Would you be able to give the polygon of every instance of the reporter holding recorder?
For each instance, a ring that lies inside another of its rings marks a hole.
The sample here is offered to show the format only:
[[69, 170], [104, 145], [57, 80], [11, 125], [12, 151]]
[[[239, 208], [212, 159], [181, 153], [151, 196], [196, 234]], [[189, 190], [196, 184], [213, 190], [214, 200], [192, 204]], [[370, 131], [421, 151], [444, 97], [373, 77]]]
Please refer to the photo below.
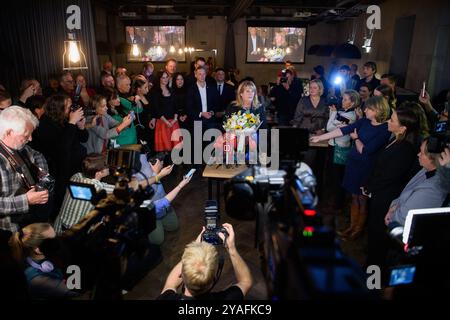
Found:
[[[202, 300], [243, 300], [245, 296], [252, 286], [253, 282], [250, 270], [247, 265], [238, 252], [235, 245], [235, 234], [231, 224], [225, 223], [223, 225], [228, 234], [224, 244], [230, 257], [236, 279], [236, 283], [225, 290], [217, 292], [211, 292], [218, 279], [221, 271], [219, 264], [219, 255], [216, 247], [211, 244], [205, 242], [201, 242], [203, 233], [205, 232], [205, 227], [195, 241], [187, 245], [185, 249], [181, 260], [172, 270], [167, 278], [163, 289], [157, 300], [179, 300], [183, 299]], [[183, 284], [183, 292], [177, 293], [178, 288]], [[225, 240], [224, 233], [219, 233], [220, 239]]]
[[107, 113], [108, 110], [106, 98], [101, 95], [96, 95], [91, 98], [91, 108], [96, 112], [95, 116], [91, 116], [87, 118], [87, 127], [89, 134], [88, 140], [84, 145], [87, 150], [87, 154], [94, 153], [98, 153], [105, 154], [108, 148], [109, 140], [118, 136], [122, 131], [130, 126], [133, 120], [131, 115], [129, 114], [123, 118], [121, 122], [118, 121]]

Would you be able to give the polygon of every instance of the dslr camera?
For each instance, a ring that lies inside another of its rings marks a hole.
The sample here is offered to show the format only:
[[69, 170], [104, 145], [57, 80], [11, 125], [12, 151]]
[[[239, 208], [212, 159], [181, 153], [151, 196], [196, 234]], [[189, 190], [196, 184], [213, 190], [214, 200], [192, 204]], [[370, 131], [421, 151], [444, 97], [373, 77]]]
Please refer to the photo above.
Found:
[[206, 229], [202, 236], [203, 241], [207, 242], [214, 245], [218, 245], [224, 243], [218, 234], [221, 232], [225, 235], [225, 242], [228, 234], [225, 228], [219, 226], [220, 214], [219, 216], [217, 201], [213, 200], [207, 200], [205, 207], [205, 227]]
[[48, 190], [50, 194], [52, 192], [53, 192], [55, 185], [55, 180], [51, 175], [40, 168], [36, 167], [35, 168], [35, 176], [37, 176], [37, 182], [35, 185], [35, 190], [37, 191], [41, 191]]

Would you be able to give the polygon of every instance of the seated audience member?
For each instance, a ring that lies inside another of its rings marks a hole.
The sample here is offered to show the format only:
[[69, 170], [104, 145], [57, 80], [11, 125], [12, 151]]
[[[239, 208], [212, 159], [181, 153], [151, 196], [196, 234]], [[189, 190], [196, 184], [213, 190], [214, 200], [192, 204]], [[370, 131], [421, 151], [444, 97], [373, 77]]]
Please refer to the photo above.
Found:
[[8, 92], [4, 91], [0, 91], [0, 112], [9, 107], [12, 105], [12, 101], [11, 96]]
[[68, 289], [64, 280], [64, 275], [62, 270], [55, 267], [51, 261], [47, 259], [41, 250], [41, 246], [45, 239], [50, 239], [55, 238], [56, 234], [51, 225], [47, 223], [33, 223], [14, 233], [10, 240], [10, 245], [14, 256], [17, 261], [25, 266], [25, 274], [29, 287], [30, 295], [32, 299], [61, 299], [73, 297], [78, 294]]
[[[218, 292], [211, 292], [218, 279], [221, 271], [218, 252], [215, 246], [205, 242], [201, 242], [205, 227], [195, 241], [187, 245], [185, 249], [181, 260], [172, 270], [167, 278], [164, 287], [158, 300], [180, 300], [185, 299], [208, 300], [242, 300], [251, 288], [252, 284], [252, 277], [249, 268], [238, 252], [235, 245], [235, 234], [231, 224], [225, 223], [222, 226], [227, 230], [228, 236], [225, 241], [225, 247], [230, 257], [237, 282], [225, 290]], [[183, 284], [183, 289], [182, 293], [177, 293], [178, 288]], [[218, 233], [223, 241], [225, 238], [223, 233]]]
[[44, 107], [46, 100], [44, 96], [39, 95], [35, 95], [28, 98], [25, 105], [39, 120], [44, 113], [45, 113], [45, 109]]
[[124, 130], [129, 127], [132, 122], [131, 116], [127, 115], [120, 123], [107, 113], [108, 110], [106, 98], [101, 95], [96, 95], [91, 98], [91, 108], [95, 109], [96, 115], [87, 118], [89, 136], [87, 141], [84, 145], [87, 151], [87, 154], [96, 153], [106, 153], [109, 144], [109, 140], [116, 137]]
[[27, 143], [31, 138], [32, 132], [38, 126], [38, 121], [29, 110], [18, 106], [12, 106], [0, 113], [0, 174], [1, 178], [0, 189], [0, 229], [7, 230], [13, 232], [17, 231], [19, 226], [25, 225], [31, 222], [42, 222], [48, 219], [48, 208], [44, 208], [43, 204], [48, 204], [49, 194], [48, 190], [39, 191], [35, 190], [35, 186], [39, 179], [39, 173], [44, 173], [48, 172], [47, 162], [43, 155], [31, 148]]
[[393, 200], [385, 217], [385, 224], [396, 223], [404, 226], [408, 210], [441, 207], [446, 197], [447, 192], [441, 187], [436, 171], [440, 164], [439, 162], [440, 154], [430, 153], [427, 148], [428, 144], [428, 139], [423, 139], [418, 156], [420, 164], [422, 168], [408, 183], [401, 193], [399, 197]]

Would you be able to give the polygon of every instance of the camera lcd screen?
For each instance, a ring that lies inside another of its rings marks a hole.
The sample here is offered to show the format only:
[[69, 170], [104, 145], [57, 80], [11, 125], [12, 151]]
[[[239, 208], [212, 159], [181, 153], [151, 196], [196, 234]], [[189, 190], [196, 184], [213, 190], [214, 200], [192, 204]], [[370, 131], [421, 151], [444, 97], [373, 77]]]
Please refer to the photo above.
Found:
[[214, 218], [206, 218], [206, 224], [207, 228], [215, 228], [216, 226], [216, 219]]
[[92, 185], [80, 183], [70, 183], [69, 186], [69, 191], [73, 199], [89, 201], [91, 200], [95, 193], [95, 187]]
[[411, 284], [413, 282], [416, 269], [416, 267], [414, 266], [400, 266], [402, 267], [393, 268], [391, 272], [389, 285], [392, 286]]
[[439, 121], [441, 122], [437, 122], [435, 128], [435, 132], [438, 133], [445, 133], [447, 130], [447, 121]]

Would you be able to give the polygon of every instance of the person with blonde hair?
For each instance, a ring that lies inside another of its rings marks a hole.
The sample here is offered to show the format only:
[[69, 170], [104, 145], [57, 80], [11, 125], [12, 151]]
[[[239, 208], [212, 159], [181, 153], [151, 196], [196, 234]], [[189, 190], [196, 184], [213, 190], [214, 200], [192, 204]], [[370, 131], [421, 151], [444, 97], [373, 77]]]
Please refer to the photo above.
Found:
[[63, 273], [59, 268], [55, 267], [51, 261], [47, 259], [41, 249], [45, 240], [55, 238], [56, 234], [51, 225], [47, 223], [33, 223], [14, 233], [10, 238], [9, 243], [14, 259], [25, 268], [25, 275], [29, 286], [30, 294], [33, 299], [44, 299], [67, 298], [77, 295], [76, 293], [68, 289], [65, 283]]
[[225, 114], [225, 119], [231, 116], [239, 111], [246, 113], [252, 113], [255, 115], [259, 115], [262, 123], [260, 128], [265, 128], [266, 126], [265, 111], [259, 102], [258, 98], [256, 85], [252, 81], [244, 80], [239, 86], [236, 93], [236, 100], [230, 103], [226, 109]]
[[[211, 292], [214, 286], [219, 279], [221, 268], [219, 261], [219, 255], [216, 248], [212, 244], [201, 242], [202, 235], [205, 230], [205, 227], [195, 241], [187, 245], [185, 249], [181, 260], [171, 271], [166, 281], [158, 300], [178, 300], [182, 299], [215, 300], [242, 300], [251, 288], [253, 280], [249, 268], [238, 252], [235, 246], [235, 234], [231, 224], [225, 223], [223, 225], [228, 234], [226, 240], [223, 233], [219, 233], [219, 237], [225, 242], [224, 244], [230, 256], [231, 261], [237, 281], [237, 283], [231, 286], [226, 290], [218, 292]], [[177, 290], [183, 284], [183, 292], [178, 295]]]
[[390, 137], [387, 121], [390, 111], [388, 103], [384, 97], [371, 97], [366, 102], [365, 117], [358, 120], [354, 123], [334, 130], [325, 134], [311, 137], [311, 141], [316, 143], [325, 140], [332, 139], [346, 135], [350, 135], [353, 141], [353, 146], [349, 153], [343, 181], [343, 187], [352, 194], [351, 214], [351, 226], [338, 234], [345, 239], [357, 239], [362, 233], [367, 217], [367, 196], [363, 195], [361, 190], [370, 174], [372, 172], [377, 152], [387, 144]]

